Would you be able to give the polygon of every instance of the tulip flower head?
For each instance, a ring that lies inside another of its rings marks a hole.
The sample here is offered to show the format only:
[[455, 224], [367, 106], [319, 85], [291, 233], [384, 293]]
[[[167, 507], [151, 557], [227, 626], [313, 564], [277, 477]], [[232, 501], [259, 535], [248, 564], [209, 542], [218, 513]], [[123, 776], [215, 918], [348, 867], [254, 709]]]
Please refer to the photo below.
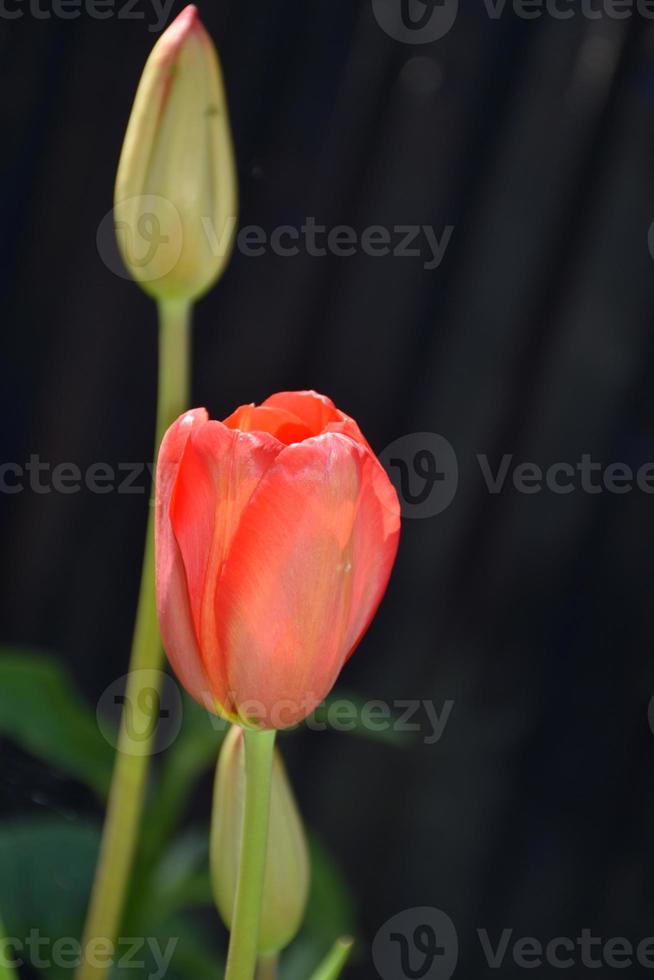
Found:
[[354, 420], [337, 409], [329, 399], [312, 391], [276, 393], [259, 406], [243, 405], [222, 422], [210, 420], [204, 408], [187, 412], [170, 427], [161, 444], [157, 468], [156, 513], [157, 604], [164, 647], [181, 684], [204, 706], [229, 719], [251, 727], [284, 728], [302, 721], [324, 698], [369, 625], [385, 591], [398, 546], [400, 508], [395, 490]]
[[223, 81], [215, 47], [200, 21], [196, 7], [188, 5], [157, 41], [146, 63], [135, 98], [121, 154], [115, 185], [114, 216], [119, 246], [127, 268], [146, 291], [158, 299], [194, 300], [218, 278], [227, 261], [233, 244], [237, 210], [237, 189], [231, 136]]

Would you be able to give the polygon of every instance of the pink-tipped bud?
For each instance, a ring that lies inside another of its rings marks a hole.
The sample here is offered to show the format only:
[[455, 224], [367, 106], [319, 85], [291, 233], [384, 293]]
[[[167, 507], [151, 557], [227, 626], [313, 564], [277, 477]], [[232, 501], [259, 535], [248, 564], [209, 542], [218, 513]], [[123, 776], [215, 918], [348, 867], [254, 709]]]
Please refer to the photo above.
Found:
[[206, 291], [221, 273], [231, 253], [237, 217], [237, 189], [232, 143], [224, 85], [215, 46], [200, 21], [196, 7], [189, 4], [158, 39], [146, 63], [135, 98], [124, 141], [116, 179], [114, 209], [117, 237], [123, 259], [132, 276], [155, 298], [191, 300]]

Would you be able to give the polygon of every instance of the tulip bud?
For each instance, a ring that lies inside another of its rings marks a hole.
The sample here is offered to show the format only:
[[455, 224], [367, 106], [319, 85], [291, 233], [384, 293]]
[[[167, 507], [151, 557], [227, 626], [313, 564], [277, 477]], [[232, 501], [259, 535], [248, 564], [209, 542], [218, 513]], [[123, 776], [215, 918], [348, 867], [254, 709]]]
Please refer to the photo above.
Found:
[[139, 84], [126, 133], [116, 179], [114, 209], [116, 232], [123, 260], [135, 280], [154, 298], [192, 300], [207, 290], [224, 269], [233, 244], [237, 210], [237, 189], [231, 136], [224, 87], [215, 47], [200, 21], [195, 6], [187, 6], [157, 41], [148, 59]]
[[[303, 918], [308, 897], [309, 877], [308, 851], [302, 823], [281, 756], [277, 750], [274, 755], [271, 786], [269, 828], [258, 949], [263, 954], [276, 952], [288, 945], [298, 932]], [[211, 870], [215, 901], [225, 925], [230, 929], [238, 879], [245, 791], [245, 758], [243, 730], [238, 726], [233, 726], [226, 737], [219, 756], [214, 792], [211, 838]]]

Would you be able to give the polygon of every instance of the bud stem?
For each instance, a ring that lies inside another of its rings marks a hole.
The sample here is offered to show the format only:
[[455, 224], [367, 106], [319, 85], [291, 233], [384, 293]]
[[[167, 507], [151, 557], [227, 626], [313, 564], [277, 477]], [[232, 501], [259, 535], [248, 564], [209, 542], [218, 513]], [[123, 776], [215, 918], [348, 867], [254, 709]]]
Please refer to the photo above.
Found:
[[245, 729], [245, 795], [239, 873], [234, 909], [225, 980], [253, 980], [257, 963], [257, 950], [267, 847], [270, 803], [270, 792], [275, 730], [260, 731]]
[[191, 382], [190, 377], [190, 338], [192, 302], [185, 300], [173, 300], [159, 301], [157, 305], [159, 324], [160, 350], [155, 447], [156, 454], [166, 431], [173, 421], [189, 407]]
[[[162, 655], [155, 602], [154, 507], [151, 499], [147, 527], [145, 548], [125, 703], [100, 852], [85, 929], [82, 948], [85, 955], [96, 939], [115, 941], [119, 930], [137, 843], [152, 744], [156, 733], [156, 718], [149, 727], [147, 751], [137, 754], [131, 750], [130, 737], [125, 724], [125, 713], [132, 704], [140, 703], [140, 675], [133, 672], [144, 670], [156, 671], [161, 669]], [[167, 428], [188, 406], [190, 392], [189, 371], [189, 344], [191, 303], [166, 301], [159, 304], [159, 353], [155, 453]], [[84, 955], [76, 975], [77, 980], [103, 980], [111, 965], [109, 958], [89, 957]], [[152, 674], [148, 678], [148, 687], [152, 687]]]

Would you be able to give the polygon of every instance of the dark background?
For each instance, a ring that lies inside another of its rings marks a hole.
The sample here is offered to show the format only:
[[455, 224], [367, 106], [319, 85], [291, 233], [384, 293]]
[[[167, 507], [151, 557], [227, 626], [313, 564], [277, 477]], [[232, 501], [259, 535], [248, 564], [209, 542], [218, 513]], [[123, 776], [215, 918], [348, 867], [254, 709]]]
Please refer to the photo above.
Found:
[[[442, 265], [425, 271], [422, 258], [235, 256], [222, 282], [195, 308], [193, 400], [219, 418], [276, 390], [315, 387], [356, 418], [377, 451], [411, 432], [438, 432], [450, 440], [459, 460], [459, 489], [450, 507], [435, 517], [405, 520], [397, 567], [381, 611], [341, 681], [364, 698], [454, 700], [442, 740], [401, 749], [339, 734], [309, 734], [284, 742], [303, 813], [340, 861], [357, 902], [363, 944], [351, 977], [374, 978], [369, 945], [386, 918], [403, 909], [429, 904], [447, 911], [459, 931], [461, 977], [487, 975], [474, 930], [512, 928], [517, 936], [625, 936], [634, 942], [654, 933], [654, 738], [647, 722], [652, 670], [654, 499], [647, 492], [540, 494], [488, 493], [475, 454], [486, 454], [496, 469], [504, 452], [543, 466], [582, 458], [640, 466], [654, 460], [654, 268], [647, 235], [654, 216], [654, 22], [638, 18], [552, 18], [489, 17], [481, 0], [463, 0], [452, 31], [429, 45], [406, 45], [383, 33], [367, 0], [225, 0], [201, 5], [201, 15], [220, 48], [229, 94], [240, 183], [241, 225], [299, 225], [309, 216], [328, 226], [423, 224], [455, 227]], [[155, 35], [152, 8], [140, 0], [141, 19], [39, 19], [24, 8], [21, 19], [0, 18], [3, 132], [1, 165], [3, 458], [23, 464], [33, 452], [50, 463], [149, 460], [152, 454], [156, 344], [154, 307], [135, 285], [109, 271], [96, 247], [97, 228], [112, 204], [113, 177], [134, 90]], [[1, 637], [54, 651], [68, 663], [91, 704], [127, 666], [147, 506], [142, 495], [40, 494], [28, 491], [2, 497]], [[52, 806], [61, 792], [44, 767], [6, 750], [14, 779], [0, 794], [4, 813], [30, 813], [38, 786]], [[73, 804], [83, 811], [95, 805], [81, 792]], [[189, 807], [208, 807], [208, 786]], [[525, 975], [508, 961], [501, 976]]]

